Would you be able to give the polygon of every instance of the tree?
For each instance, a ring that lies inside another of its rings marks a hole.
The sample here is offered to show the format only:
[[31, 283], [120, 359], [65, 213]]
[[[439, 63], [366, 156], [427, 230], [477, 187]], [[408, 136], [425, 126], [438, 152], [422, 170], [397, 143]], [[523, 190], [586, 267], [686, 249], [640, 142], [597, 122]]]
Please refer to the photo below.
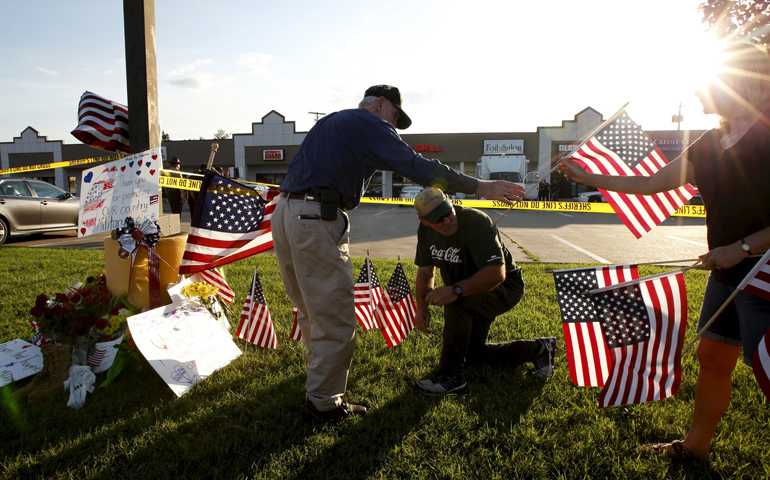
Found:
[[223, 129], [219, 129], [214, 136], [214, 139], [226, 139], [230, 138], [231, 134], [227, 133]]
[[162, 143], [168, 142], [171, 140], [169, 134], [162, 130], [162, 139], [161, 137]]
[[770, 19], [770, 4], [765, 0], [708, 0], [699, 6], [699, 10], [702, 14], [702, 22], [709, 24], [709, 29], [713, 31], [718, 39], [733, 38], [737, 40], [750, 40], [766, 45], [770, 45], [770, 29], [767, 24]]

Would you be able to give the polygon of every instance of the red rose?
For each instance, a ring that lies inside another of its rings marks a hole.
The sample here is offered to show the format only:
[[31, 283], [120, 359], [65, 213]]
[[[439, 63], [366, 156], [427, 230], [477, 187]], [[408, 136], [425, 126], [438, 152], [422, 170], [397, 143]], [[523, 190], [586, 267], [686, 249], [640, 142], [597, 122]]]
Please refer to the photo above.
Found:
[[108, 320], [104, 318], [101, 318], [96, 321], [95, 325], [96, 329], [100, 330], [104, 330], [108, 325], [109, 324]]
[[61, 314], [66, 312], [66, 310], [60, 305], [56, 305], [51, 309], [51, 313], [56, 316], [61, 315]]
[[30, 310], [30, 314], [36, 318], [40, 318], [44, 313], [43, 309], [37, 306], [35, 306]]
[[35, 306], [42, 308], [46, 305], [48, 298], [43, 293], [36, 298]]
[[80, 302], [81, 298], [81, 297], [79, 294], [75, 293], [70, 298], [70, 299], [72, 303], [76, 303]]
[[56, 300], [61, 303], [67, 302], [68, 298], [65, 294], [61, 293], [57, 293], [56, 296]]

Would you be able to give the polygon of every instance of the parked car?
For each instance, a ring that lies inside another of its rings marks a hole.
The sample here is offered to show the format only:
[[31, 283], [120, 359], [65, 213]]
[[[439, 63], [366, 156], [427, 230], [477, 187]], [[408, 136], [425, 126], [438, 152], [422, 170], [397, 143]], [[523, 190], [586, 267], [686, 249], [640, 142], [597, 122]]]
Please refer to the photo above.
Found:
[[589, 191], [578, 194], [578, 196], [574, 197], [574, 201], [578, 202], [607, 203], [607, 201], [604, 197], [601, 192], [597, 191]]
[[71, 230], [77, 228], [79, 208], [79, 198], [46, 182], [34, 179], [20, 178], [0, 179], [0, 245], [4, 244], [10, 235], [25, 234], [34, 234], [55, 231]]
[[414, 199], [420, 191], [422, 191], [423, 187], [414, 185], [416, 186], [406, 186], [402, 188], [399, 194], [399, 199]]

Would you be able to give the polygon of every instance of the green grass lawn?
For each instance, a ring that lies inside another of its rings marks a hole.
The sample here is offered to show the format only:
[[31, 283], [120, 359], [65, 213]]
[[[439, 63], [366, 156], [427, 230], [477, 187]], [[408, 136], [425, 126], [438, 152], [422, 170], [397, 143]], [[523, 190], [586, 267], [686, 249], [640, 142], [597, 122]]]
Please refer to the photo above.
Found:
[[[380, 334], [359, 332], [348, 388], [348, 401], [369, 406], [369, 416], [333, 425], [303, 423], [299, 413], [304, 397], [305, 365], [302, 344], [289, 340], [292, 305], [284, 293], [274, 256], [258, 256], [227, 266], [226, 274], [237, 295], [234, 308], [240, 311], [256, 261], [278, 335], [278, 351], [249, 347], [236, 339], [245, 354], [178, 399], [144, 360], [137, 360], [107, 388], [96, 388], [80, 411], [68, 407], [64, 392], [34, 406], [12, 404], [9, 396], [16, 387], [0, 389], [0, 453], [2, 478], [300, 478], [479, 478], [765, 478], [770, 476], [768, 429], [770, 418], [765, 400], [749, 368], [741, 363], [735, 372], [733, 400], [714, 440], [711, 462], [675, 462], [643, 452], [639, 444], [683, 438], [690, 421], [698, 365], [692, 351], [683, 359], [683, 381], [678, 395], [660, 402], [598, 409], [600, 388], [575, 388], [570, 381], [552, 275], [544, 270], [579, 266], [531, 263], [523, 264], [527, 292], [522, 303], [494, 323], [489, 341], [556, 336], [559, 344], [555, 375], [547, 382], [529, 379], [530, 366], [468, 369], [468, 394], [428, 399], [413, 389], [413, 381], [428, 377], [437, 365], [443, 319], [440, 309], [433, 310], [433, 336], [414, 331], [401, 346], [389, 350]], [[51, 294], [103, 267], [103, 252], [84, 250], [1, 248], [0, 257], [0, 343], [33, 335], [27, 315], [39, 293]], [[686, 273], [689, 302], [688, 341], [693, 336], [708, 273], [692, 270]], [[373, 259], [380, 281], [385, 285], [397, 261]], [[413, 287], [416, 268], [408, 259], [403, 265]], [[661, 272], [663, 268], [639, 267], [642, 274]], [[356, 275], [364, 260], [356, 257], [354, 267]]]

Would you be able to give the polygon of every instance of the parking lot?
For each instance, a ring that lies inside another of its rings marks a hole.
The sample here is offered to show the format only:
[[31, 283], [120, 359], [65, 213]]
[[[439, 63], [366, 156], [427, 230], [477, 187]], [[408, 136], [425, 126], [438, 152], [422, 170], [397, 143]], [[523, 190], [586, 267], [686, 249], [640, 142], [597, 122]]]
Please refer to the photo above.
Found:
[[[695, 258], [707, 251], [705, 218], [672, 217], [640, 239], [636, 239], [614, 214], [583, 213], [513, 210], [501, 219], [498, 226], [505, 237], [504, 241], [518, 263], [536, 260], [552, 263], [641, 263]], [[413, 207], [376, 204], [363, 204], [349, 213], [351, 221], [351, 255], [364, 256], [369, 252], [372, 257], [413, 259], [417, 242], [416, 233], [419, 222]], [[76, 230], [33, 236], [11, 237], [3, 248], [20, 247], [102, 249], [106, 234], [78, 239]], [[184, 209], [181, 219], [183, 233], [190, 227], [190, 212]], [[494, 221], [501, 217], [504, 210], [491, 209], [486, 211]]]

